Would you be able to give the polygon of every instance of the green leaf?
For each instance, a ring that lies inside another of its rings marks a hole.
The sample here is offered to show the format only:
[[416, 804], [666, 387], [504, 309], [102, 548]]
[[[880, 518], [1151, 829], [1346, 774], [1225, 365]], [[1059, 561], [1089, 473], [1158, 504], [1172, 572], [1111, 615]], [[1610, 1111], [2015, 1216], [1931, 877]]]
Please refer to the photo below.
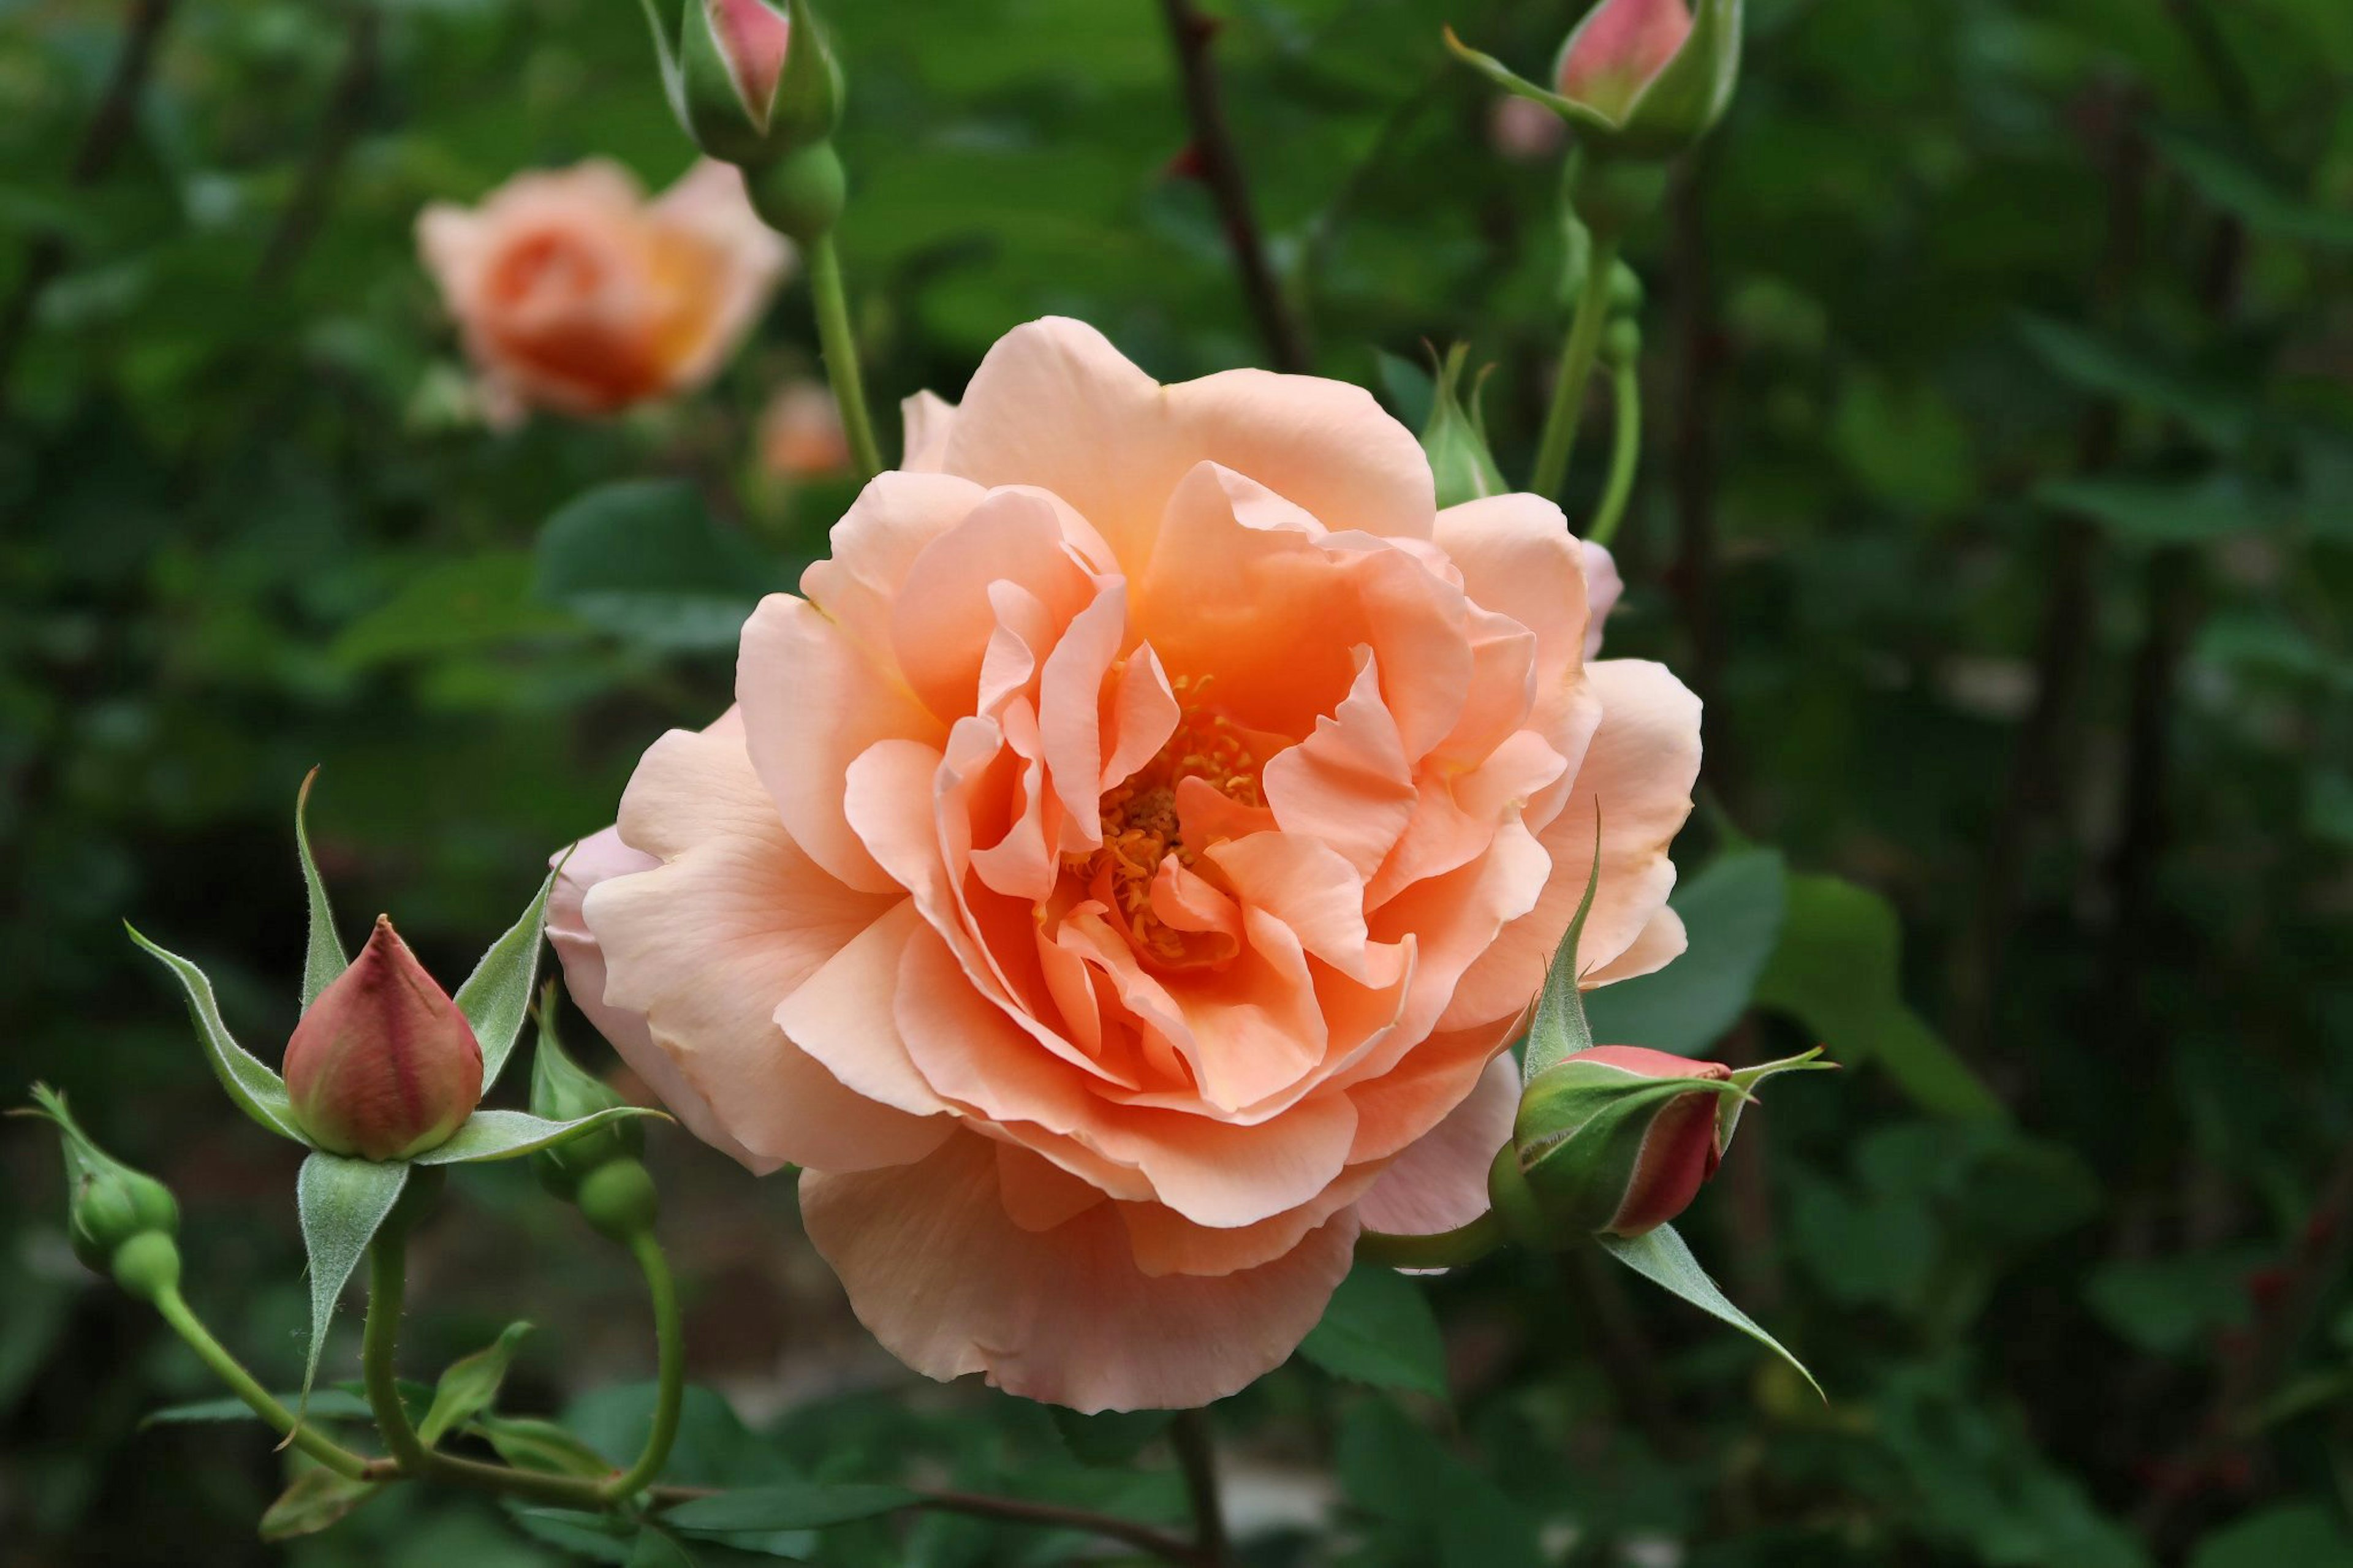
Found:
[[2121, 543], [2138, 546], [2195, 545], [2277, 525], [2290, 515], [2277, 499], [2252, 495], [2239, 479], [2220, 473], [2191, 483], [2096, 479], [2059, 479], [2039, 485], [2033, 493], [2037, 501], [2054, 509], [2088, 517]]
[[2230, 154], [2177, 130], [2159, 128], [2153, 138], [2163, 153], [2207, 201], [2241, 217], [2250, 227], [2284, 238], [2337, 248], [2353, 248], [2353, 213], [2333, 210], [2283, 188], [2273, 177]]
[[2242, 1247], [2212, 1251], [2149, 1258], [2109, 1258], [2094, 1267], [2084, 1285], [2084, 1299], [2108, 1329], [2147, 1354], [2169, 1357], [2187, 1355], [2204, 1345], [2220, 1328], [2245, 1323], [2253, 1310], [2245, 1283], [2250, 1273], [2266, 1262], [2266, 1254], [2259, 1247]]
[[634, 1117], [669, 1119], [665, 1113], [649, 1107], [617, 1106], [569, 1121], [554, 1121], [523, 1112], [509, 1110], [478, 1110], [444, 1142], [414, 1157], [415, 1163], [430, 1165], [484, 1163], [516, 1158], [566, 1142], [610, 1122]]
[[1549, 1560], [1539, 1545], [1537, 1521], [1518, 1500], [1504, 1492], [1485, 1470], [1466, 1461], [1388, 1400], [1367, 1397], [1354, 1402], [1342, 1412], [1335, 1469], [1349, 1499], [1364, 1514], [1390, 1526], [1391, 1549], [1373, 1561], [1415, 1564], [1415, 1568], [1539, 1568]]
[[312, 854], [306, 824], [307, 803], [319, 769], [314, 767], [306, 774], [298, 791], [295, 827], [300, 862], [307, 894], [309, 924], [301, 992], [302, 1005], [306, 1011], [322, 991], [348, 967], [348, 960], [335, 929], [329, 899]]
[[1060, 1437], [1074, 1457], [1090, 1466], [1124, 1466], [1133, 1461], [1140, 1450], [1166, 1429], [1177, 1413], [1167, 1410], [1109, 1411], [1085, 1415], [1060, 1406], [1047, 1407]]
[[531, 597], [532, 560], [520, 550], [494, 550], [469, 557], [438, 562], [415, 572], [389, 601], [349, 625], [332, 646], [329, 658], [340, 665], [355, 668], [407, 659], [459, 654], [566, 633], [580, 637], [575, 620]]
[[323, 1467], [304, 1470], [266, 1511], [259, 1523], [259, 1536], [264, 1542], [277, 1542], [325, 1531], [384, 1489], [381, 1483], [350, 1479]]
[[520, 1505], [510, 1499], [504, 1507], [517, 1527], [533, 1538], [573, 1555], [598, 1562], [626, 1565], [632, 1550], [638, 1528], [625, 1519], [583, 1511]]
[[694, 1559], [679, 1542], [658, 1528], [649, 1525], [640, 1529], [628, 1561], [628, 1568], [693, 1568]]
[[2243, 440], [2253, 424], [2252, 405], [2226, 391], [2210, 386], [2105, 337], [2047, 318], [2026, 316], [2019, 326], [2031, 349], [2054, 372], [2084, 391], [2140, 405], [2177, 416], [2213, 446], [2232, 447]]
[[1736, 1307], [1701, 1268], [1684, 1242], [1671, 1226], [1662, 1226], [1631, 1239], [1605, 1234], [1593, 1238], [1620, 1262], [1688, 1302], [1735, 1327], [1777, 1353], [1820, 1394], [1820, 1387], [1802, 1363], [1783, 1346]]
[[403, 1191], [410, 1171], [406, 1163], [376, 1163], [314, 1151], [305, 1159], [297, 1179], [298, 1213], [309, 1266], [311, 1327], [297, 1415], [304, 1413], [328, 1330], [342, 1290]]
[[[149, 1413], [140, 1420], [141, 1428], [160, 1425], [257, 1420], [261, 1417], [242, 1400], [232, 1396], [170, 1405]], [[339, 1389], [320, 1390], [311, 1396], [306, 1415], [312, 1419], [373, 1419], [373, 1412], [362, 1397]], [[301, 1402], [300, 1394], [275, 1394], [280, 1404], [291, 1406]]]
[[1690, 945], [1666, 970], [1598, 988], [1583, 1000], [1595, 1039], [1637, 1045], [1692, 1057], [1703, 1056], [1738, 1021], [1778, 944], [1787, 904], [1786, 872], [1778, 852], [1754, 847], [1721, 855], [1677, 889], [1671, 903], [1684, 923]]
[[524, 1468], [586, 1477], [602, 1477], [613, 1474], [617, 1467], [571, 1432], [554, 1422], [537, 1418], [501, 1417], [480, 1413], [468, 1424], [466, 1430], [488, 1442], [509, 1464]]
[[491, 1345], [453, 1362], [438, 1381], [431, 1405], [418, 1428], [419, 1437], [429, 1447], [447, 1433], [460, 1426], [493, 1404], [521, 1340], [531, 1331], [533, 1324], [519, 1321], [510, 1324]]
[[1441, 1397], [1447, 1394], [1443, 1342], [1439, 1323], [1421, 1289], [1407, 1277], [1377, 1265], [1357, 1264], [1341, 1282], [1320, 1321], [1300, 1346], [1300, 1353], [1332, 1374], [1377, 1386], [1406, 1389]]
[[520, 919], [491, 945], [453, 997], [474, 1032], [483, 1055], [483, 1089], [486, 1093], [495, 1081], [515, 1043], [531, 1005], [548, 902], [556, 877], [551, 872]]
[[674, 1528], [695, 1534], [723, 1534], [779, 1530], [815, 1530], [883, 1515], [921, 1501], [919, 1495], [902, 1488], [878, 1484], [795, 1480], [730, 1491], [686, 1502], [666, 1511], [663, 1518]]
[[1582, 999], [1576, 951], [1598, 889], [1600, 861], [1599, 819], [1597, 806], [1593, 858], [1587, 889], [1549, 966], [1526, 1038], [1522, 1076], [1524, 1084], [1573, 1054], [1591, 1047], [1595, 1041]]
[[216, 1078], [237, 1107], [260, 1125], [292, 1141], [308, 1144], [295, 1120], [281, 1077], [241, 1047], [222, 1021], [210, 981], [195, 964], [154, 944], [126, 922], [125, 928], [135, 943], [164, 963], [178, 981]]
[[1943, 1115], [1964, 1118], [2004, 1118], [2007, 1110], [1982, 1081], [1903, 1000], [1900, 992], [1901, 931], [1895, 912], [1879, 895], [1832, 876], [1790, 876], [1781, 939], [1756, 988], [1755, 1004], [1794, 1017], [1846, 1065], [1874, 1058], [1916, 1104]]
[[555, 512], [543, 528], [534, 552], [536, 596], [603, 630], [668, 650], [733, 648], [744, 620], [765, 594], [786, 584], [782, 566], [743, 538], [716, 525], [691, 484], [667, 479], [608, 483], [580, 496]]
[[2189, 1568], [2353, 1568], [2353, 1542], [2327, 1508], [2316, 1503], [2285, 1503], [2237, 1521], [2204, 1537], [2189, 1557]]

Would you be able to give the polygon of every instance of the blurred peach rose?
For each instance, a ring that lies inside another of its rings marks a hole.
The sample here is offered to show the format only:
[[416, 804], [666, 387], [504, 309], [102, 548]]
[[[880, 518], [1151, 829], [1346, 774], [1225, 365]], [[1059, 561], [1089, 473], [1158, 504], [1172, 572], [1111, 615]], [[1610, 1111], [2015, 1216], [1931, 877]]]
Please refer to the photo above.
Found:
[[1353, 385], [1243, 370], [1164, 389], [1083, 324], [1053, 319], [1015, 330], [987, 356], [961, 407], [919, 400], [909, 468], [875, 479], [832, 532], [833, 555], [759, 607], [742, 638], [736, 708], [704, 732], [672, 731], [647, 752], [611, 830], [583, 846], [560, 884], [553, 922], [575, 994], [689, 1125], [759, 1172], [799, 1163], [806, 1227], [883, 1344], [934, 1378], [977, 1372], [1011, 1392], [1082, 1409], [1192, 1406], [1232, 1392], [1281, 1363], [1318, 1320], [1363, 1227], [1426, 1234], [1474, 1219], [1517, 1098], [1505, 1057], [1588, 878], [1599, 822], [1600, 888], [1580, 948], [1590, 985], [1658, 968], [1682, 949], [1667, 847], [1687, 815], [1700, 753], [1697, 700], [1657, 664], [1584, 660], [1588, 595], [1580, 550], [1550, 501], [1514, 493], [1436, 511], [1430, 470], [1414, 437]]
[[698, 385], [712, 376], [755, 320], [787, 268], [789, 249], [750, 209], [734, 167], [701, 162], [661, 195], [649, 203], [632, 175], [613, 163], [596, 159], [564, 171], [519, 174], [472, 209], [435, 203], [418, 217], [419, 249], [460, 328], [494, 420], [511, 421], [531, 405], [579, 415], [604, 415]]
[[813, 382], [795, 382], [781, 388], [764, 411], [760, 429], [762, 465], [771, 473], [789, 480], [823, 478], [845, 472], [851, 465], [852, 454], [833, 395], [826, 385]]

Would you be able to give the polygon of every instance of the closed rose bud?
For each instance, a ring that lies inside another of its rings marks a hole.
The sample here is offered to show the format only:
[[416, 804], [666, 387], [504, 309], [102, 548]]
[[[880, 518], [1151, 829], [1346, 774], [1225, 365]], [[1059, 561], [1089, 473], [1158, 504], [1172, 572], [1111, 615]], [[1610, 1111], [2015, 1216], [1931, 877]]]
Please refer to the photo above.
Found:
[[672, 105], [683, 128], [705, 154], [752, 170], [830, 137], [839, 121], [845, 91], [839, 67], [805, 0], [668, 0], [676, 9], [675, 33], [657, 11], [657, 37]]
[[1556, 89], [1564, 98], [1593, 108], [1617, 121], [1624, 121], [1628, 110], [1683, 47], [1693, 30], [1693, 18], [1685, 0], [1605, 0], [1573, 31], [1556, 66]]
[[284, 1076], [296, 1119], [314, 1144], [327, 1152], [380, 1161], [410, 1157], [444, 1142], [473, 1112], [482, 1091], [483, 1060], [479, 1044], [463, 1014], [418, 962], [385, 917], [380, 917], [367, 942], [348, 969], [322, 993], [299, 1022], [286, 1049]]
[[1636, 1047], [1605, 1046], [1577, 1053], [1536, 1076], [1524, 1091], [1514, 1131], [1517, 1164], [1534, 1205], [1556, 1237], [1600, 1233], [1631, 1237], [1672, 1220], [1686, 1207], [1719, 1164], [1724, 1144], [1722, 1102], [1746, 1094], [1730, 1068]]

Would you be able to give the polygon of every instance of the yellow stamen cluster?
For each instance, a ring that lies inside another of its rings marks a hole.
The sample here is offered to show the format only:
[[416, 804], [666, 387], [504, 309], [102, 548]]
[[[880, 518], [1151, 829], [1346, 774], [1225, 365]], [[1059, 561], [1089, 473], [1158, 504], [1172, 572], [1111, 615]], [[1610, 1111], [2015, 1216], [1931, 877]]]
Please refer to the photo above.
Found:
[[1176, 785], [1186, 778], [1199, 778], [1238, 805], [1261, 806], [1259, 761], [1231, 721], [1202, 706], [1207, 681], [1180, 677], [1170, 682], [1181, 707], [1177, 726], [1158, 752], [1135, 773], [1105, 792], [1099, 805], [1103, 848], [1068, 858], [1067, 865], [1094, 896], [1116, 910], [1139, 954], [1165, 964], [1182, 965], [1199, 961], [1198, 934], [1173, 929], [1161, 921], [1150, 903], [1151, 887], [1167, 856], [1173, 853], [1187, 868], [1197, 868], [1202, 846], [1184, 840], [1176, 804]]

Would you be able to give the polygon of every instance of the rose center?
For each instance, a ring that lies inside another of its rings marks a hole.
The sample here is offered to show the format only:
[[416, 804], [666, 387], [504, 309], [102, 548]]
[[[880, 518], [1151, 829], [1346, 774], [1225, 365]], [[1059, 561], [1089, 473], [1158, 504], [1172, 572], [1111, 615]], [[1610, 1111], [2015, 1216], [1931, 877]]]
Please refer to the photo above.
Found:
[[1219, 838], [1189, 843], [1177, 810], [1177, 785], [1196, 778], [1240, 806], [1261, 807], [1260, 762], [1237, 727], [1201, 703], [1203, 683], [1181, 677], [1171, 682], [1181, 704], [1178, 724], [1160, 751], [1135, 773], [1104, 792], [1099, 806], [1103, 847], [1065, 862], [1092, 895], [1113, 911], [1139, 956], [1161, 968], [1199, 968], [1221, 964], [1239, 946], [1228, 933], [1170, 921], [1153, 902], [1153, 887], [1168, 858], [1216, 886], [1224, 880], [1214, 864], [1201, 861], [1201, 853]]

